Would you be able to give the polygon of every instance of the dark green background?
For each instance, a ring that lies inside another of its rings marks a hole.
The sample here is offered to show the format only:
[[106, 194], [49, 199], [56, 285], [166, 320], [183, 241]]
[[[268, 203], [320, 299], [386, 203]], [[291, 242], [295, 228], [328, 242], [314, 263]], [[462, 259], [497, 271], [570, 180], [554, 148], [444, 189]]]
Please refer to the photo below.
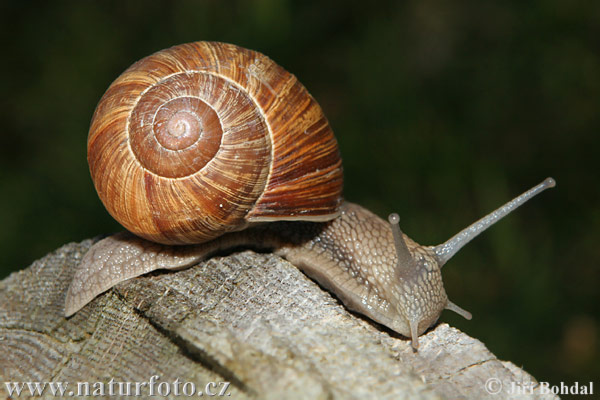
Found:
[[32, 261], [67, 242], [119, 230], [97, 198], [86, 167], [86, 141], [88, 125], [95, 106], [109, 84], [134, 61], [162, 48], [195, 40], [226, 41], [261, 51], [298, 76], [324, 109], [339, 140], [345, 168], [345, 196], [384, 216], [393, 211], [400, 212], [403, 230], [420, 243], [435, 244], [547, 176], [556, 178], [558, 187], [541, 195], [471, 244], [444, 268], [445, 285], [452, 301], [474, 313], [472, 322], [446, 312], [441, 319], [482, 340], [495, 354], [525, 368], [541, 381], [585, 382], [600, 376], [599, 325], [599, 172], [598, 154], [600, 90], [600, 2], [560, 1], [460, 1], [424, 0], [404, 2], [376, 1], [263, 1], [103, 1], [3, 2], [1, 6], [2, 52], [0, 88], [1, 155], [0, 164], [0, 277], [28, 266]]

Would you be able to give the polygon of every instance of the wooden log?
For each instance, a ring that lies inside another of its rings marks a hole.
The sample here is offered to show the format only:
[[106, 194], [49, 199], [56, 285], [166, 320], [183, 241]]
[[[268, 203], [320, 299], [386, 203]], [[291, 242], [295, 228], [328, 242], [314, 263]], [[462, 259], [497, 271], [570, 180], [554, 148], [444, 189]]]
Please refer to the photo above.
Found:
[[[0, 282], [0, 393], [8, 396], [6, 382], [68, 382], [67, 390], [77, 394], [77, 382], [89, 382], [90, 393], [103, 388], [106, 398], [111, 379], [115, 390], [122, 390], [114, 383], [130, 381], [130, 390], [135, 390], [135, 381], [143, 397], [150, 395], [150, 389], [168, 391], [173, 398], [177, 379], [180, 392], [187, 381], [187, 390], [205, 391], [207, 383], [216, 382], [208, 390], [215, 394], [229, 382], [226, 393], [234, 399], [366, 399], [506, 398], [513, 382], [520, 385], [537, 384], [534, 378], [511, 363], [498, 360], [482, 343], [442, 322], [421, 337], [419, 352], [412, 351], [409, 340], [349, 311], [337, 300], [285, 260], [273, 255], [245, 251], [211, 259], [187, 270], [175, 272], [157, 272], [122, 283], [97, 298], [68, 320], [63, 315], [64, 297], [75, 267], [94, 241], [68, 244]], [[538, 388], [520, 398], [557, 398], [553, 396], [540, 397]], [[502, 391], [498, 397], [488, 392], [498, 389]], [[29, 392], [25, 385], [21, 397]]]

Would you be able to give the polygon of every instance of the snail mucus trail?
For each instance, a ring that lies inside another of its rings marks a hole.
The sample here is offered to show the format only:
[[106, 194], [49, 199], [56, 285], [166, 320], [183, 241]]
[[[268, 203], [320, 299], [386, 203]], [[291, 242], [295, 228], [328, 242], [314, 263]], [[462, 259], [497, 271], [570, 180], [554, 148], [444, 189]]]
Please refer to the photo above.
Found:
[[418, 348], [418, 336], [434, 324], [444, 309], [452, 310], [470, 320], [471, 314], [449, 301], [442, 283], [441, 267], [466, 243], [541, 191], [556, 184], [549, 178], [437, 246], [421, 246], [400, 231], [398, 214], [391, 214], [388, 223], [362, 207], [342, 199], [342, 168], [337, 143], [320, 107], [294, 76], [260, 53], [223, 43], [195, 42], [160, 51], [135, 63], [111, 85], [99, 103], [93, 117], [88, 138], [88, 160], [94, 185], [106, 209], [128, 230], [97, 242], [86, 254], [74, 274], [66, 295], [65, 316], [71, 316], [100, 294], [120, 282], [159, 269], [180, 269], [189, 267], [219, 251], [240, 246], [268, 249], [290, 261], [328, 290], [335, 294], [345, 306], [411, 339], [413, 348]]

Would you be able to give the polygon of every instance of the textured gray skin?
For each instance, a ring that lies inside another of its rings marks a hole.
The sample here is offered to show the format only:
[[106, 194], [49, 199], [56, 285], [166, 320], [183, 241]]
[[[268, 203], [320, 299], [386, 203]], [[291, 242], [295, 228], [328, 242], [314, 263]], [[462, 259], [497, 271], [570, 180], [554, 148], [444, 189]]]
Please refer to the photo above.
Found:
[[389, 216], [392, 227], [371, 212], [355, 204], [345, 202], [340, 208], [340, 215], [334, 220], [322, 223], [308, 222], [275, 222], [228, 234], [204, 244], [177, 247], [155, 244], [126, 233], [120, 233], [98, 242], [86, 255], [79, 266], [68, 290], [65, 305], [65, 315], [69, 317], [98, 295], [122, 281], [159, 269], [180, 269], [189, 267], [218, 251], [242, 246], [267, 249], [287, 259], [336, 295], [350, 309], [359, 312], [401, 334], [411, 338], [413, 347], [418, 348], [418, 337], [437, 320], [443, 309], [453, 310], [469, 320], [472, 315], [448, 300], [443, 286], [440, 269], [450, 257], [471, 240], [499, 220], [542, 191], [557, 184], [550, 177], [463, 230], [446, 242], [436, 246], [421, 246], [402, 234], [398, 226], [399, 216]]
[[[287, 259], [338, 297], [348, 308], [363, 314], [405, 336], [411, 337], [411, 321], [418, 336], [434, 323], [448, 303], [441, 276], [432, 248], [420, 246], [406, 236], [404, 238], [417, 267], [410, 270], [397, 266], [397, 258], [393, 235], [389, 224], [361, 206], [347, 202], [342, 205], [340, 217], [326, 223], [294, 222], [276, 222], [228, 234], [210, 242], [192, 246], [168, 246], [152, 243], [124, 232], [99, 241], [85, 256], [77, 270], [67, 293], [65, 313], [69, 317], [98, 295], [122, 281], [159, 269], [181, 269], [191, 266], [216, 252], [241, 246], [268, 249]], [[418, 345], [413, 334], [413, 346]]]

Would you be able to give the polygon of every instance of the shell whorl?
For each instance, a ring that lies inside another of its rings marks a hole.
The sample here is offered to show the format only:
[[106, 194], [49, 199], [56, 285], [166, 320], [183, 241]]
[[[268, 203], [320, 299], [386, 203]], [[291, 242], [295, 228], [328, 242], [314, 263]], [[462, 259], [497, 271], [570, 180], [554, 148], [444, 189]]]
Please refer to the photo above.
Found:
[[88, 160], [92, 177], [100, 198], [112, 216], [131, 232], [152, 241], [168, 244], [198, 243], [212, 239], [228, 231], [243, 229], [248, 223], [275, 220], [327, 220], [336, 216], [341, 203], [342, 167], [336, 140], [319, 106], [294, 76], [260, 53], [223, 43], [195, 42], [160, 51], [135, 63], [111, 85], [99, 103], [92, 121], [88, 138]]

